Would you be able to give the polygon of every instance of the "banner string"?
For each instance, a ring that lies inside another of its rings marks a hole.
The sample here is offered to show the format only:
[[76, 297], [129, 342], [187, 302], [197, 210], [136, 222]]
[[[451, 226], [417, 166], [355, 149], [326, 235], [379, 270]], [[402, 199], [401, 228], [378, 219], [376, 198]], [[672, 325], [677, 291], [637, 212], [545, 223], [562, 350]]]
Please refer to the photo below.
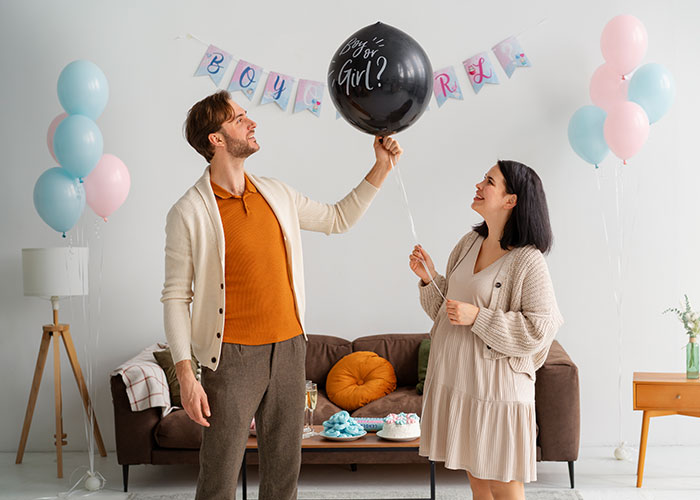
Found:
[[174, 40], [182, 40], [180, 39], [194, 40], [202, 44], [203, 45], [208, 47], [210, 45], [203, 41], [199, 38], [195, 36], [190, 33], [185, 34], [187, 35], [180, 35], [175, 37]]

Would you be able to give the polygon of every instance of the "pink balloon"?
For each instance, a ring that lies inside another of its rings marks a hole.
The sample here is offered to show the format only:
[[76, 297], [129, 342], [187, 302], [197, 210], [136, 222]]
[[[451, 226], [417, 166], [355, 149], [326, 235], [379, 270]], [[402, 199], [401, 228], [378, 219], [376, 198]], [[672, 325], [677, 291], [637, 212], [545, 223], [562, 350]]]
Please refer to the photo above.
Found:
[[636, 154], [647, 140], [649, 133], [649, 121], [646, 113], [642, 107], [633, 102], [627, 101], [628, 102], [619, 103], [611, 108], [608, 113], [604, 125], [604, 137], [609, 147], [617, 157], [625, 161]]
[[53, 140], [56, 129], [58, 126], [68, 115], [67, 113], [63, 112], [54, 118], [51, 122], [48, 129], [47, 136], [47, 143], [48, 149], [51, 155], [57, 163], [59, 163], [55, 155], [53, 147]]
[[102, 217], [105, 221], [115, 210], [121, 206], [128, 196], [131, 182], [129, 172], [125, 164], [116, 156], [109, 154], [104, 154], [96, 166], [84, 180], [84, 186], [86, 194], [86, 202], [98, 216]]
[[630, 15], [619, 15], [610, 20], [604, 28], [601, 38], [601, 48], [604, 59], [618, 75], [625, 75], [631, 72], [642, 60], [647, 50], [648, 40], [646, 29], [639, 19]]
[[627, 101], [627, 95], [629, 80], [624, 80], [607, 64], [602, 64], [594, 73], [591, 79], [589, 90], [590, 96], [593, 104], [607, 111], [616, 104]]

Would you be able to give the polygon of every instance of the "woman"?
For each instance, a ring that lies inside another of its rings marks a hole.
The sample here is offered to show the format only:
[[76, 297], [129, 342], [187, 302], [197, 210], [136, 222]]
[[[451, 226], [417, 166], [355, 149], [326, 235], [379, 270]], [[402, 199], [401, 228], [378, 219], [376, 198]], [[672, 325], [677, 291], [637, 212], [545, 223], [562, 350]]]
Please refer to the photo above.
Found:
[[476, 194], [470, 206], [485, 219], [461, 239], [450, 255], [445, 276], [438, 274], [428, 253], [417, 245], [409, 257], [411, 270], [420, 277], [420, 304], [435, 323], [431, 331], [432, 342], [423, 400], [420, 454], [436, 461], [444, 461], [447, 468], [466, 470], [475, 500], [500, 499], [525, 499], [523, 483], [536, 480], [535, 371], [543, 364], [556, 331], [562, 323], [544, 256], [553, 245], [546, 199], [540, 179], [532, 169], [516, 161], [499, 161], [476, 186]]

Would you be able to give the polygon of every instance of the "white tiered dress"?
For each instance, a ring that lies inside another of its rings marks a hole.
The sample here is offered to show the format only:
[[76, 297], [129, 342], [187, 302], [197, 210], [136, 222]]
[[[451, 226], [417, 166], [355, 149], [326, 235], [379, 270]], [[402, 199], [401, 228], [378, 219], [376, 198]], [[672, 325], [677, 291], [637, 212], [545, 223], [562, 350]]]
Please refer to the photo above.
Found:
[[[422, 407], [420, 454], [436, 461], [444, 462], [446, 468], [467, 470], [476, 478], [506, 482], [514, 480], [528, 482], [536, 480], [536, 447], [535, 384], [528, 374], [515, 372], [509, 364], [507, 357], [496, 359], [484, 359], [482, 352], [485, 344], [468, 326], [452, 325], [447, 317], [444, 302], [435, 318]], [[446, 295], [450, 299], [471, 303], [483, 308], [488, 306], [495, 278], [507, 255], [474, 275], [473, 269], [481, 246], [477, 241], [451, 274]]]

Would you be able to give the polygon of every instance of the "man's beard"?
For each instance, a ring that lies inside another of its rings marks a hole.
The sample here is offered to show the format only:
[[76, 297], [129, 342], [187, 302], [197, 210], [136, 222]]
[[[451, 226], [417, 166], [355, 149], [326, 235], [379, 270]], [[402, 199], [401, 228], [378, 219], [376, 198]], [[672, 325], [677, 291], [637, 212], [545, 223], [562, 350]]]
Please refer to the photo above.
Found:
[[236, 158], [246, 158], [256, 152], [259, 148], [255, 148], [250, 145], [248, 141], [241, 140], [235, 139], [230, 136], [224, 131], [222, 129], [222, 135], [224, 136], [226, 143], [226, 151], [232, 156]]

